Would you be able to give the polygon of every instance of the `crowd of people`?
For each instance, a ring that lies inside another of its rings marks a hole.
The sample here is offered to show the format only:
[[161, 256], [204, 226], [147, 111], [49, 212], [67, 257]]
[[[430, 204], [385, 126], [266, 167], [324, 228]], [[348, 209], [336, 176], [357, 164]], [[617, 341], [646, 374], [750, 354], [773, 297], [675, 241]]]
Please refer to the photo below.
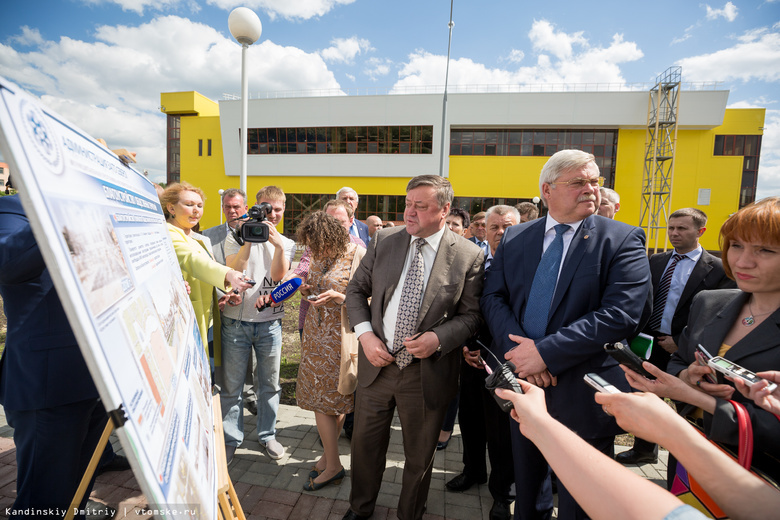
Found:
[[[285, 212], [285, 194], [278, 186], [265, 186], [255, 195], [256, 204], [267, 203], [268, 241], [243, 243], [238, 232], [249, 208], [246, 193], [232, 188], [221, 195], [225, 223], [199, 233], [195, 230], [203, 213], [204, 193], [186, 183], [171, 184], [160, 196], [174, 247], [219, 384], [228, 464], [243, 441], [244, 407], [257, 415], [257, 440], [271, 459], [282, 459], [287, 451], [276, 436], [283, 305], [270, 301], [270, 290], [293, 277], [300, 278], [301, 360], [296, 388], [298, 406], [314, 412], [323, 452], [300, 485], [308, 493], [342, 482], [349, 469], [352, 485], [346, 520], [371, 519], [382, 483], [393, 417], [400, 417], [405, 458], [397, 515], [401, 520], [420, 519], [425, 512], [436, 450], [446, 450], [457, 419], [463, 442], [463, 470], [445, 483], [448, 492], [460, 492], [486, 482], [493, 500], [490, 520], [525, 519], [552, 518], [554, 492], [558, 495], [557, 518], [702, 518], [701, 513], [622, 465], [656, 462], [659, 444], [670, 451], [670, 483], [678, 460], [732, 518], [770, 517], [780, 504], [780, 493], [737, 465], [709, 441], [731, 448], [738, 444], [738, 425], [731, 399], [745, 405], [754, 430], [754, 467], [780, 480], [780, 390], [771, 391], [768, 383], [780, 381], [780, 196], [750, 204], [731, 216], [719, 231], [721, 258], [704, 250], [700, 243], [708, 218], [699, 208], [681, 208], [669, 215], [667, 235], [674, 250], [648, 256], [642, 229], [614, 220], [620, 208], [620, 195], [606, 187], [592, 154], [568, 149], [551, 156], [540, 173], [539, 187], [546, 214], [540, 218], [537, 204], [496, 205], [474, 215], [453, 206], [454, 189], [447, 179], [433, 175], [414, 176], [407, 185], [403, 225], [389, 226], [377, 215], [357, 220], [358, 193], [346, 186], [323, 209], [309, 213], [297, 227], [297, 244], [306, 250], [294, 268], [296, 243], [276, 230]], [[11, 240], [23, 219], [19, 209], [0, 202], [2, 296], [13, 302], [31, 298], [13, 293], [13, 259], [28, 250], [38, 259], [27, 263], [42, 297], [58, 300], [33, 243]], [[16, 403], [7, 391], [9, 366], [22, 363], [16, 342], [17, 318], [6, 304], [9, 321], [8, 347], [3, 358], [0, 396], [10, 420], [22, 426], [24, 406], [60, 409], [64, 403]], [[652, 380], [620, 364], [604, 350], [605, 343], [631, 343], [640, 333], [654, 341], [644, 368]], [[495, 391], [514, 406], [506, 415], [485, 385], [485, 377], [510, 361], [523, 392]], [[765, 379], [752, 387], [717, 374], [697, 351], [698, 346], [710, 355], [724, 357]], [[593, 372], [622, 392], [595, 395], [582, 380]], [[95, 403], [93, 386], [83, 389], [82, 423], [104, 412]], [[636, 434], [633, 448], [614, 456], [614, 436], [625, 431]], [[341, 465], [338, 440], [343, 428], [351, 443], [351, 467]], [[674, 400], [677, 413], [658, 397]], [[706, 439], [684, 417], [700, 424]], [[94, 433], [80, 432], [79, 443]]]

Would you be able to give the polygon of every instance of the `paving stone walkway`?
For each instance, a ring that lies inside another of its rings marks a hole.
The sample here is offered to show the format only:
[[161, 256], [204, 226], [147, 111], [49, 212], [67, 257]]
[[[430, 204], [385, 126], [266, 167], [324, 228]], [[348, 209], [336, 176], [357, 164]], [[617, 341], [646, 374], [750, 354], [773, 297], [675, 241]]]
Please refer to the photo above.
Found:
[[[306, 481], [311, 467], [321, 453], [313, 414], [293, 406], [282, 405], [279, 410], [277, 439], [288, 449], [286, 455], [278, 461], [270, 459], [255, 438], [254, 416], [245, 415], [245, 442], [237, 451], [229, 471], [247, 520], [340, 520], [347, 510], [351, 480], [349, 475], [350, 443], [343, 437], [339, 440], [342, 462], [347, 471], [347, 476], [340, 485], [327, 487], [315, 493], [303, 492], [301, 488]], [[462, 446], [458, 426], [446, 450], [437, 451], [425, 520], [488, 520], [492, 500], [486, 485], [476, 486], [462, 494], [445, 491], [445, 483], [462, 470]], [[98, 477], [91, 498], [117, 509], [117, 519], [150, 518], [149, 513], [144, 513], [147, 502], [130, 470], [103, 474]], [[399, 420], [395, 418], [382, 486], [372, 520], [396, 520], [396, 507], [401, 487], [403, 460], [402, 436]], [[13, 502], [16, 490], [16, 452], [12, 438], [13, 433], [0, 409], [0, 519], [7, 518], [6, 510]], [[661, 485], [665, 482], [667, 453], [662, 450], [658, 464], [629, 467], [635, 472]], [[116, 452], [121, 453], [121, 447], [116, 437], [111, 438]], [[625, 447], [616, 446], [617, 452]]]

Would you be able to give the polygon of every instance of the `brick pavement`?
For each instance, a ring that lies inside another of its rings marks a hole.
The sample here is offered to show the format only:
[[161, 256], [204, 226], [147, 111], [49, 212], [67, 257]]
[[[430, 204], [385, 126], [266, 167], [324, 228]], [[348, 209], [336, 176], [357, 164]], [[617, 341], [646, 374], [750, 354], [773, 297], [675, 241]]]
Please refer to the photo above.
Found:
[[[287, 449], [286, 455], [278, 462], [270, 459], [255, 438], [254, 416], [245, 416], [245, 440], [229, 470], [243, 509], [249, 520], [340, 520], [347, 510], [351, 480], [348, 471], [346, 479], [339, 486], [329, 486], [315, 493], [301, 492], [309, 471], [321, 452], [313, 414], [293, 406], [281, 405], [278, 417], [278, 439]], [[492, 501], [486, 485], [477, 486], [463, 493], [446, 492], [443, 484], [462, 470], [462, 446], [457, 426], [447, 449], [436, 453], [426, 520], [487, 520]], [[98, 477], [91, 498], [117, 508], [117, 519], [150, 518], [143, 512], [147, 502], [130, 470], [122, 472], [107, 473]], [[400, 493], [403, 461], [402, 435], [397, 417], [394, 422], [383, 483], [372, 520], [396, 520], [395, 507]], [[0, 519], [6, 519], [5, 511], [13, 502], [15, 495], [15, 452], [11, 430], [0, 407]], [[635, 472], [663, 485], [666, 468], [666, 452], [662, 450], [659, 464], [629, 467]], [[339, 441], [343, 466], [349, 469], [349, 443], [343, 436]], [[116, 437], [111, 436], [116, 452], [121, 453], [121, 447]], [[616, 446], [617, 452], [626, 448]]]

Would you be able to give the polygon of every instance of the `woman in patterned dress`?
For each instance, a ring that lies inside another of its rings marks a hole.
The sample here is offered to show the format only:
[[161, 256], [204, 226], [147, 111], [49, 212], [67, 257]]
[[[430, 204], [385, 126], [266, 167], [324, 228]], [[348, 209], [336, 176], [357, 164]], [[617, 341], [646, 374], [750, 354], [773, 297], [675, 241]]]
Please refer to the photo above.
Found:
[[342, 347], [342, 335], [350, 333], [344, 327], [342, 319], [342, 309], [353, 266], [358, 264], [366, 250], [350, 242], [348, 233], [337, 219], [319, 210], [308, 217], [300, 225], [298, 231], [298, 243], [311, 248], [312, 261], [307, 280], [300, 288], [303, 295], [317, 297], [310, 300], [312, 306], [306, 316], [296, 391], [297, 404], [303, 409], [314, 411], [318, 430], [325, 451], [310, 474], [308, 482], [304, 486], [304, 490], [311, 491], [317, 490], [331, 483], [338, 485], [346, 474], [339, 457], [338, 439], [346, 413], [354, 411], [354, 399], [351, 392], [347, 396], [338, 392]]

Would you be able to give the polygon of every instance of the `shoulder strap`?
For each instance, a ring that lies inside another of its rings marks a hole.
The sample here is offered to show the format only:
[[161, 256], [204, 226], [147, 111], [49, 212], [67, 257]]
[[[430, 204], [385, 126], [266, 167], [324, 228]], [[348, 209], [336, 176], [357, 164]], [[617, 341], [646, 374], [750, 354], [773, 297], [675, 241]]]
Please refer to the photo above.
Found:
[[734, 406], [738, 424], [739, 432], [738, 461], [740, 465], [749, 470], [752, 464], [753, 448], [753, 437], [752, 424], [748, 413], [744, 405], [732, 400], [728, 401]]

